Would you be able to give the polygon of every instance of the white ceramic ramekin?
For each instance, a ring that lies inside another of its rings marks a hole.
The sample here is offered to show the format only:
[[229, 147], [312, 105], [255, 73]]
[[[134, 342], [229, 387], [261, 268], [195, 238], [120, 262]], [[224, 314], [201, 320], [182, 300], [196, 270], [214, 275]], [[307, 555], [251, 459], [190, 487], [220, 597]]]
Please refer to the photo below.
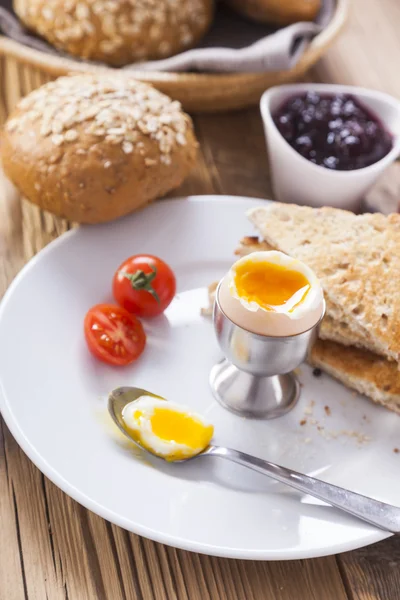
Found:
[[[260, 105], [267, 143], [272, 181], [275, 199], [279, 201], [314, 206], [330, 206], [357, 211], [364, 195], [391, 162], [400, 155], [400, 102], [388, 94], [359, 87], [330, 84], [301, 84], [284, 85], [271, 88], [263, 94]], [[371, 166], [351, 171], [334, 171], [314, 164], [303, 157], [287, 143], [273, 122], [272, 115], [284, 102], [287, 98], [304, 93], [309, 91], [314, 91], [321, 94], [351, 94], [379, 118], [382, 123], [393, 136], [393, 148], [386, 156]]]

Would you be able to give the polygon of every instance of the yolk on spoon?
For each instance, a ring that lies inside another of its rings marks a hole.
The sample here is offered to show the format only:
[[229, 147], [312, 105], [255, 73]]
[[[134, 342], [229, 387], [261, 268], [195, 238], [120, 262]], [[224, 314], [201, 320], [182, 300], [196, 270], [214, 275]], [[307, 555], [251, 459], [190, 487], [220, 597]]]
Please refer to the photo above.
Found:
[[123, 415], [124, 427], [132, 438], [143, 447], [152, 453], [167, 460], [180, 460], [194, 456], [204, 450], [210, 443], [214, 429], [212, 425], [206, 422], [203, 417], [174, 403], [148, 396], [143, 396], [124, 407]]
[[194, 419], [189, 415], [173, 411], [167, 408], [155, 408], [151, 421], [152, 430], [155, 435], [161, 439], [166, 440], [174, 440], [176, 443], [185, 445], [195, 449], [204, 445], [204, 441], [212, 431], [212, 427], [206, 427], [200, 422]]
[[[187, 447], [195, 449], [204, 446], [205, 440], [208, 442], [209, 435], [213, 430], [212, 426], [205, 427], [204, 424], [198, 421], [188, 414], [177, 412], [168, 408], [155, 407], [153, 411], [150, 421], [152, 433], [161, 440], [167, 441], [172, 441], [178, 444], [186, 445]], [[142, 416], [142, 412], [137, 410], [134, 414], [135, 420], [139, 421]]]

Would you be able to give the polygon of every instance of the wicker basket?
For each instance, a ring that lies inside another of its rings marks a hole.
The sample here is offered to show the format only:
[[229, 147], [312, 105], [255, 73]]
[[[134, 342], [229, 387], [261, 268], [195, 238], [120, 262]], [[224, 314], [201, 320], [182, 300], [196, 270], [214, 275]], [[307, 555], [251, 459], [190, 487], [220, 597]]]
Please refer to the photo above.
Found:
[[[264, 90], [274, 85], [286, 83], [300, 79], [313, 64], [319, 59], [332, 43], [342, 28], [346, 19], [349, 0], [337, 0], [336, 11], [329, 25], [317, 36], [312, 41], [295, 67], [287, 71], [263, 73], [212, 74], [204, 73], [177, 73], [129, 71], [129, 76], [152, 83], [156, 87], [181, 103], [188, 112], [212, 112], [243, 108], [256, 104]], [[8, 78], [12, 78], [14, 88], [18, 89], [15, 83], [17, 78], [19, 85], [18, 95], [23, 96], [45, 82], [68, 72], [103, 70], [108, 67], [98, 67], [85, 63], [81, 63], [65, 58], [44, 53], [26, 46], [0, 35], [0, 50], [2, 81], [1, 85], [6, 86]], [[11, 105], [16, 98], [8, 101]]]

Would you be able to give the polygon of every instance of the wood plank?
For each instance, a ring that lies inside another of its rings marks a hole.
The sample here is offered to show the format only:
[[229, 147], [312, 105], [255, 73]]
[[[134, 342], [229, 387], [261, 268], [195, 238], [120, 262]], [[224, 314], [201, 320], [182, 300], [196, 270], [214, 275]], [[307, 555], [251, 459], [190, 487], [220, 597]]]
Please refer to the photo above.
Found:
[[127, 600], [143, 600], [144, 598], [138, 575], [138, 568], [131, 541], [132, 534], [114, 525], [110, 525], [111, 534], [115, 542], [118, 563], [120, 567], [122, 581], [126, 597]]
[[55, 600], [65, 600], [65, 592], [60, 575], [60, 563], [57, 556], [53, 554], [52, 531], [47, 518], [47, 504], [43, 487], [43, 477], [39, 470], [31, 463], [20, 449], [7, 429], [5, 427], [5, 452], [10, 475], [10, 479], [15, 499], [15, 511], [19, 526], [20, 545], [27, 597], [37, 599], [50, 597]]
[[[49, 509], [49, 519], [53, 534], [54, 553], [59, 555], [62, 567], [62, 575], [67, 593], [67, 598], [72, 599], [92, 600], [105, 598], [104, 591], [104, 583], [98, 572], [98, 562], [97, 553], [92, 555], [93, 544], [86, 511], [49, 481], [46, 478], [45, 487]], [[121, 600], [117, 595], [116, 600]]]
[[272, 194], [262, 121], [258, 108], [237, 112], [218, 115], [200, 116], [196, 118], [196, 129], [211, 178], [215, 192], [220, 193], [267, 198], [271, 198]]
[[365, 548], [342, 554], [337, 557], [338, 563], [350, 600], [396, 600], [400, 598], [400, 541], [398, 537], [392, 537], [382, 542]]
[[11, 481], [9, 475], [9, 467], [6, 456], [5, 445], [2, 420], [0, 420], [0, 513], [1, 535], [1, 546], [4, 550], [0, 550], [0, 597], [10, 600], [21, 600], [25, 598], [25, 592], [23, 566], [19, 535], [20, 525], [17, 517], [14, 494]]
[[400, 41], [398, 33], [400, 21], [400, 3], [396, 0], [353, 0], [349, 4], [349, 20], [347, 26], [330, 49], [313, 70], [313, 74], [323, 81], [368, 87], [386, 92], [400, 98], [400, 81], [396, 74], [396, 62], [400, 52]]

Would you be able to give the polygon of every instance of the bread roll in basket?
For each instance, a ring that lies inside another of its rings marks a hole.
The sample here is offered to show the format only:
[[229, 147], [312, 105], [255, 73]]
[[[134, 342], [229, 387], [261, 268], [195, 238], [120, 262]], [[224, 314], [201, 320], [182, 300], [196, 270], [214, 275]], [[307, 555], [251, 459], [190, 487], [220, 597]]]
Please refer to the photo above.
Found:
[[[345, 24], [349, 0], [334, 0], [334, 14], [326, 27], [307, 44], [299, 60], [294, 66], [284, 70], [261, 72], [214, 73], [208, 72], [174, 72], [148, 71], [131, 67], [126, 76], [151, 83], [161, 91], [180, 101], [184, 109], [190, 112], [212, 112], [243, 108], [257, 104], [264, 90], [272, 86], [297, 80], [303, 76], [328, 49]], [[72, 72], [90, 72], [107, 69], [114, 70], [100, 65], [74, 59], [66, 55], [51, 54], [44, 51], [28, 47], [22, 43], [0, 35], [0, 58], [2, 70], [5, 74], [5, 88], [15, 89], [16, 81], [18, 82], [20, 96], [25, 95], [36, 87], [52, 78]], [[11, 0], [0, 0], [0, 6], [8, 6]], [[247, 26], [244, 19], [243, 27]]]

